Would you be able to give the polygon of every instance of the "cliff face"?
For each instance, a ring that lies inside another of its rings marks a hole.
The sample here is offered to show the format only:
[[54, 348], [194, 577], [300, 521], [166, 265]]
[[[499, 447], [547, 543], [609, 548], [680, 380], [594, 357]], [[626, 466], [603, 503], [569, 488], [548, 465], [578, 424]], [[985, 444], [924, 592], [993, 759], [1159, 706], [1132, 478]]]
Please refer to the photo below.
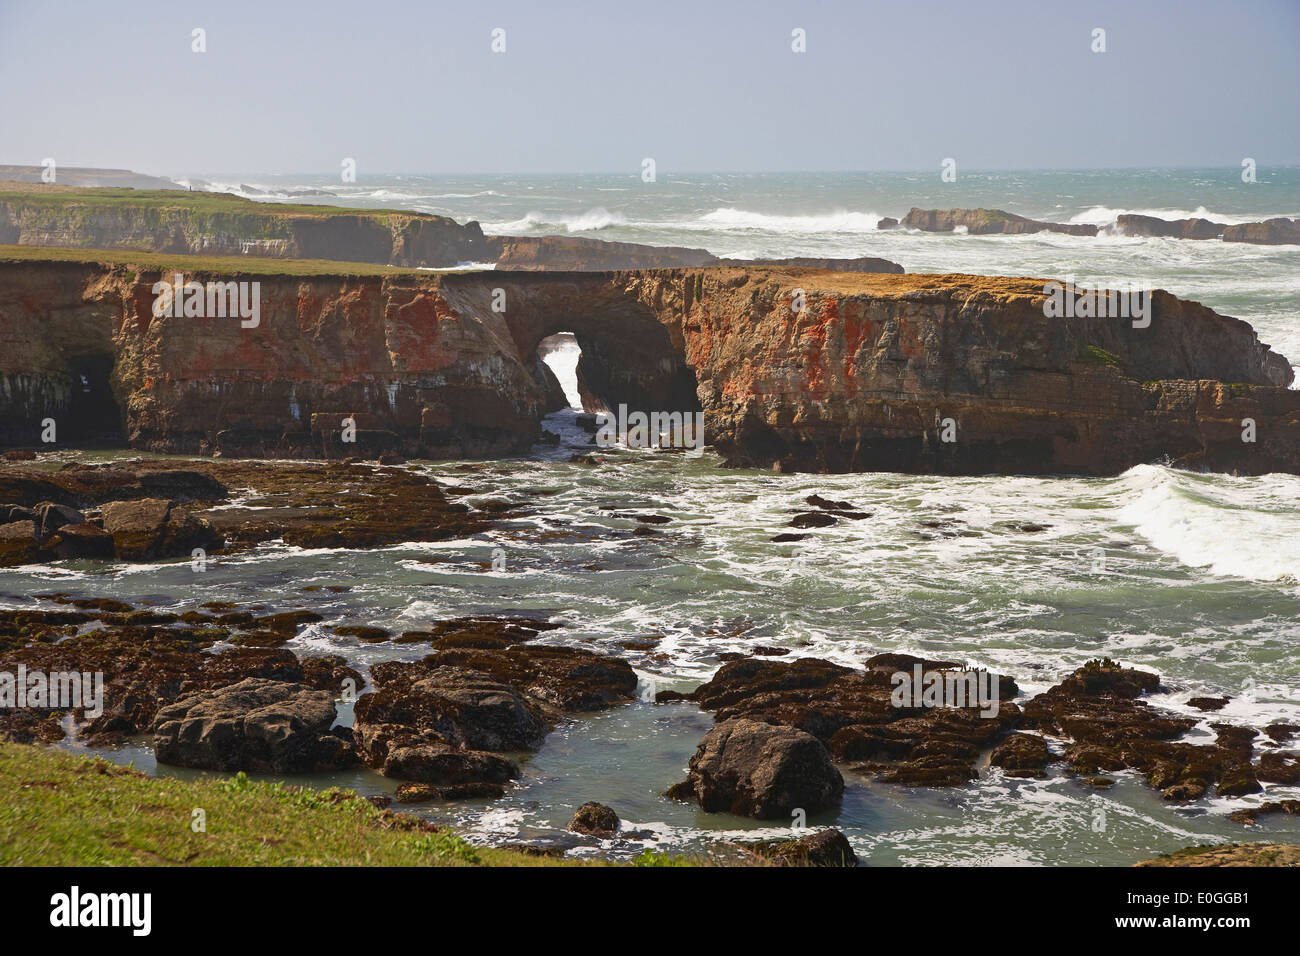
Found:
[[[152, 285], [159, 273], [90, 263], [0, 263], [0, 401], [7, 443], [36, 444], [43, 416], [60, 420], [60, 442], [102, 426], [106, 408], [136, 448], [235, 455], [341, 456], [386, 449], [438, 458], [492, 456], [525, 451], [538, 436], [540, 417], [556, 405], [555, 385], [536, 369], [536, 346], [551, 333], [572, 331], [583, 351], [579, 372], [586, 391], [607, 405], [654, 411], [705, 411], [706, 437], [731, 464], [809, 470], [898, 470], [947, 472], [1109, 473], [1167, 457], [1193, 465], [1246, 472], [1300, 471], [1300, 392], [1289, 391], [1289, 363], [1263, 346], [1247, 324], [1158, 291], [1153, 298], [1149, 328], [1133, 328], [1130, 319], [1044, 317], [1042, 280], [954, 276], [865, 275], [772, 267], [682, 269], [596, 273], [482, 273], [369, 277], [257, 275], [187, 277], [261, 282], [261, 323], [245, 329], [237, 319], [152, 316]], [[358, 427], [355, 445], [340, 441], [344, 418]], [[1244, 418], [1256, 420], [1256, 442], [1242, 442]], [[804, 311], [793, 311], [797, 290], [803, 290]]]
[[[158, 253], [375, 263], [407, 268], [449, 269], [465, 263], [494, 263], [499, 269], [526, 271], [591, 271], [691, 267], [718, 264], [721, 260], [704, 249], [654, 246], [567, 236], [484, 236], [477, 221], [462, 225], [447, 217], [380, 210], [356, 211], [327, 206], [305, 206], [252, 201], [236, 196], [216, 193], [35, 185], [0, 181], [0, 244], [52, 247], [118, 249]], [[803, 264], [857, 271], [901, 272], [903, 268], [887, 260], [864, 258], [849, 260], [809, 260]]]
[[476, 222], [462, 226], [449, 218], [419, 214], [303, 212], [296, 207], [254, 203], [234, 196], [206, 193], [195, 199], [185, 192], [135, 194], [136, 190], [91, 190], [104, 196], [83, 199], [79, 190], [43, 187], [50, 192], [0, 194], [0, 244], [134, 250], [173, 253], [319, 259], [415, 266], [449, 267], [461, 262], [485, 260], [484, 237]]

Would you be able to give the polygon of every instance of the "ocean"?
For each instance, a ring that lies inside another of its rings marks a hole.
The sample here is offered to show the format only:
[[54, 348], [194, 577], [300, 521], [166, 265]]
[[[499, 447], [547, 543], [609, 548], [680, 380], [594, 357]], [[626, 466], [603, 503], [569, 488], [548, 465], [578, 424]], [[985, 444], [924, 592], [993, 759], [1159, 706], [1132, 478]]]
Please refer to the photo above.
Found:
[[[419, 648], [358, 644], [329, 630], [346, 621], [407, 631], [441, 618], [486, 612], [552, 617], [567, 625], [538, 639], [623, 654], [640, 676], [643, 702], [565, 723], [523, 765], [521, 784], [501, 799], [411, 808], [457, 825], [473, 842], [566, 841], [561, 830], [578, 805], [591, 799], [611, 805], [625, 821], [624, 836], [572, 852], [630, 856], [647, 846], [687, 853], [727, 839], [790, 834], [783, 825], [713, 814], [659, 796], [678, 780], [713, 718], [687, 703], [652, 705], [655, 690], [689, 690], [717, 670], [720, 654], [764, 645], [850, 664], [883, 650], [959, 660], [1013, 676], [1028, 696], [1044, 690], [1089, 659], [1105, 656], [1161, 674], [1166, 687], [1150, 703], [1201, 721], [1188, 739], [1209, 742], [1213, 720], [1260, 727], [1278, 718], [1300, 724], [1300, 476], [1195, 475], [1152, 461], [1112, 478], [936, 477], [887, 474], [787, 475], [723, 468], [712, 452], [666, 455], [624, 449], [597, 471], [566, 460], [584, 438], [571, 408], [547, 422], [566, 442], [515, 460], [413, 463], [447, 484], [474, 486], [473, 501], [503, 498], [527, 505], [526, 514], [474, 539], [356, 551], [295, 549], [276, 542], [214, 563], [197, 582], [187, 563], [83, 569], [54, 565], [0, 571], [0, 592], [59, 590], [181, 607], [217, 600], [282, 607], [307, 603], [324, 616], [286, 646], [301, 653], [340, 653], [356, 664], [419, 654]], [[912, 208], [989, 207], [1053, 221], [1108, 224], [1121, 212], [1238, 222], [1300, 214], [1300, 169], [1261, 169], [1251, 185], [1235, 169], [962, 173], [949, 185], [935, 174], [664, 175], [647, 184], [638, 175], [447, 177], [365, 177], [346, 185], [311, 176], [205, 176], [208, 186], [264, 199], [408, 209], [479, 220], [487, 233], [580, 235], [612, 240], [701, 247], [727, 257], [882, 256], [915, 271], [1075, 278], [1089, 284], [1138, 281], [1242, 318], [1294, 363], [1300, 360], [1300, 248], [1152, 238], [940, 235], [876, 230], [877, 220]], [[965, 788], [904, 788], [849, 776], [842, 808], [807, 821], [842, 828], [867, 864], [1128, 864], [1195, 843], [1256, 839], [1300, 840], [1300, 818], [1268, 816], [1253, 830], [1225, 819], [1229, 811], [1300, 795], [1300, 788], [1268, 784], [1264, 794], [1171, 806], [1134, 774], [1119, 773], [1115, 787], [1096, 792], [1055, 766], [1044, 780], [1011, 779], [988, 766]], [[812, 493], [849, 501], [873, 517], [825, 528], [797, 544], [770, 542]], [[391, 794], [398, 782], [360, 770], [299, 780]], [[105, 755], [163, 775], [190, 776], [191, 772], [156, 765], [144, 740]], [[656, 537], [630, 537], [627, 509], [671, 517]], [[546, 357], [571, 392], [577, 345], [570, 342]], [[1189, 707], [1188, 698], [1222, 694], [1234, 699], [1213, 716]], [[294, 594], [316, 584], [350, 584], [346, 594]], [[507, 556], [503, 571], [491, 566], [497, 548]], [[941, 518], [959, 533], [928, 527]]]

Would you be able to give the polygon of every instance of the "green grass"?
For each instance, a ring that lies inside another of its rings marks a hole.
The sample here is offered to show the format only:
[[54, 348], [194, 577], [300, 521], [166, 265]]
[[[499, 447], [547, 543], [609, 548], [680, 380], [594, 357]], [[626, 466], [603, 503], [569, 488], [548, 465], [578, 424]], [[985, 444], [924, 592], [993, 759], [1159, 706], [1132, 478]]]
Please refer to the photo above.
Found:
[[217, 215], [246, 214], [286, 217], [370, 216], [384, 220], [426, 219], [437, 220], [446, 218], [423, 213], [386, 209], [364, 209], [301, 203], [260, 202], [229, 194], [181, 190], [143, 190], [113, 187], [63, 187], [40, 184], [0, 181], [0, 203], [8, 200], [52, 210], [69, 209], [80, 206], [120, 210], [164, 210], [187, 209], [197, 214]]
[[[576, 861], [533, 856], [515, 851], [474, 847], [445, 828], [432, 832], [411, 828], [411, 817], [384, 813], [351, 791], [303, 788], [250, 781], [246, 776], [192, 781], [150, 777], [98, 758], [87, 758], [41, 747], [0, 742], [0, 864], [23, 866], [120, 866], [143, 865], [261, 866], [344, 865], [429, 866], [550, 866], [581, 865]], [[196, 807], [206, 813], [206, 832], [195, 832], [191, 825]]]
[[1113, 354], [1097, 346], [1088, 345], [1081, 350], [1078, 359], [1082, 363], [1093, 365], [1106, 365], [1121, 371], [1123, 367], [1121, 360]]
[[207, 273], [225, 276], [244, 274], [254, 275], [331, 276], [372, 276], [401, 275], [426, 277], [453, 272], [472, 272], [476, 269], [430, 271], [379, 264], [307, 259], [270, 258], [246, 256], [218, 256], [158, 253], [129, 250], [113, 250], [0, 244], [0, 262], [56, 262], [99, 263], [148, 271], [182, 271], [188, 276]]

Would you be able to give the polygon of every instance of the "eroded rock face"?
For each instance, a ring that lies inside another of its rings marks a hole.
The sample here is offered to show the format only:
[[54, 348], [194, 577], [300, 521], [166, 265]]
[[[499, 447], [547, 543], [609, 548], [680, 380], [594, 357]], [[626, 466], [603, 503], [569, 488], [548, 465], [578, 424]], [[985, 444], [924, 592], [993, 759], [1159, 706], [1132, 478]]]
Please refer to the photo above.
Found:
[[[828, 272], [782, 265], [593, 273], [512, 273], [363, 277], [261, 276], [262, 320], [257, 329], [212, 319], [151, 316], [152, 273], [68, 263], [0, 265], [0, 327], [12, 343], [0, 366], [12, 379], [0, 416], [10, 429], [0, 440], [31, 442], [43, 414], [69, 414], [76, 367], [49, 341], [88, 342], [109, 365], [127, 436], [138, 447], [179, 452], [291, 457], [389, 453], [443, 459], [525, 453], [540, 437], [540, 417], [557, 402], [552, 383], [535, 373], [537, 343], [559, 331], [573, 331], [582, 349], [579, 385], [589, 405], [705, 415], [705, 438], [733, 465], [812, 471], [886, 470], [947, 473], [1113, 473], [1162, 457], [1192, 467], [1252, 473], [1300, 471], [1300, 393], [1290, 391], [1291, 365], [1259, 342], [1249, 325], [1157, 290], [1150, 300], [1150, 323], [1135, 328], [1130, 318], [1047, 318], [1043, 280]], [[53, 300], [57, 322], [45, 322], [28, 303]], [[1242, 420], [1256, 421], [1257, 441], [1242, 441]], [[356, 427], [356, 444], [341, 441], [348, 420]], [[499, 288], [509, 304], [504, 314], [492, 307]]]
[[333, 734], [330, 730], [337, 716], [332, 695], [298, 684], [249, 677], [237, 683], [212, 690], [189, 694], [159, 710], [153, 726], [155, 754], [160, 763], [203, 769], [227, 771], [304, 772], [342, 768], [355, 760], [349, 734]]
[[721, 722], [704, 738], [691, 761], [687, 785], [705, 812], [725, 812], [762, 819], [787, 818], [797, 809], [812, 812], [836, 805], [843, 791], [843, 780], [824, 745], [812, 735], [790, 728], [742, 719]]

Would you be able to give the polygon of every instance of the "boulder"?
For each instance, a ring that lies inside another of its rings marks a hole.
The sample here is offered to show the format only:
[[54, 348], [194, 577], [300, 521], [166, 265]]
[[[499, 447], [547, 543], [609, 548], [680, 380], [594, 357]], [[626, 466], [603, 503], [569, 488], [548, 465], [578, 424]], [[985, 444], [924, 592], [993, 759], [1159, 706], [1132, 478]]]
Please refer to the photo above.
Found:
[[115, 545], [113, 536], [98, 526], [86, 523], [63, 525], [56, 533], [44, 542], [43, 547], [59, 560], [81, 559], [112, 560], [115, 555]]
[[37, 559], [37, 524], [31, 520], [19, 520], [0, 525], [0, 566], [12, 566], [31, 562]]
[[1008, 776], [1019, 777], [1042, 777], [1049, 758], [1049, 753], [1046, 742], [1041, 736], [1018, 733], [1011, 735], [995, 748], [990, 759], [992, 765], [1002, 767]]
[[347, 765], [356, 758], [345, 738], [330, 731], [337, 715], [332, 695], [303, 685], [259, 678], [247, 678], [235, 684], [189, 694], [160, 709], [153, 724], [155, 754], [160, 763], [210, 770], [290, 773], [336, 769]]
[[74, 508], [49, 501], [37, 503], [32, 510], [38, 527], [38, 536], [41, 541], [45, 541], [49, 537], [57, 530], [65, 525], [78, 525], [86, 523], [86, 518], [82, 513]]
[[450, 745], [470, 750], [517, 751], [536, 749], [550, 729], [541, 708], [510, 685], [491, 680], [481, 673], [443, 666], [416, 680], [402, 679], [413, 672], [388, 668], [374, 675], [380, 689], [363, 697], [357, 702], [356, 712], [358, 723], [401, 724], [434, 736]]
[[739, 718], [718, 724], [706, 735], [690, 762], [689, 784], [703, 810], [766, 819], [789, 817], [794, 810], [812, 812], [837, 805], [844, 789], [843, 777], [833, 765], [829, 751], [818, 739], [802, 731]]
[[616, 812], [608, 806], [595, 802], [587, 802], [581, 806], [567, 825], [567, 829], [574, 832], [603, 837], [613, 836], [619, 829], [621, 822]]
[[220, 546], [221, 538], [208, 523], [175, 506], [171, 500], [157, 497], [106, 503], [102, 509], [103, 529], [113, 537], [117, 558], [129, 561], [146, 561], [169, 557], [189, 556], [194, 548], [212, 549]]

